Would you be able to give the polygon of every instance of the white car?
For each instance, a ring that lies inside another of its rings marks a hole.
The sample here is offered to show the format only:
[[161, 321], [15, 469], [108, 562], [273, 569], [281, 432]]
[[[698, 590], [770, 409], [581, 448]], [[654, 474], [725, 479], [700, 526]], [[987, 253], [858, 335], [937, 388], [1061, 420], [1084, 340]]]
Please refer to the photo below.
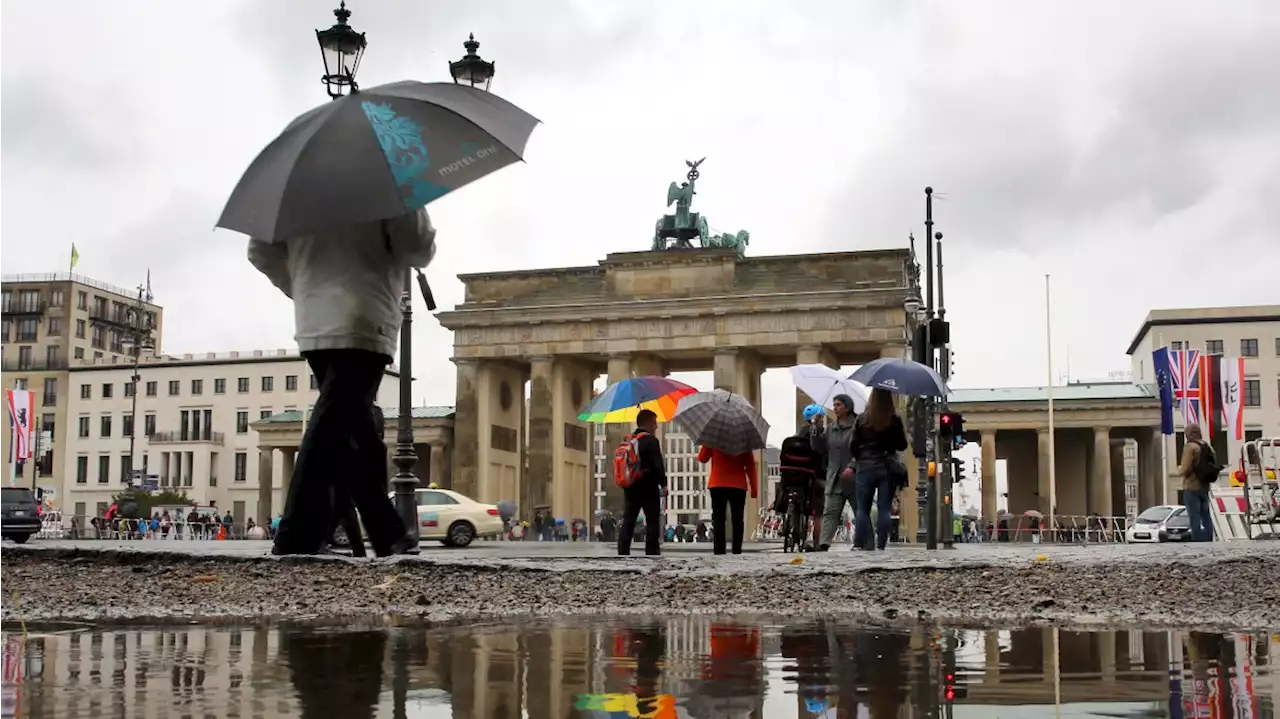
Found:
[[497, 506], [480, 503], [454, 491], [443, 489], [417, 489], [416, 493], [420, 538], [424, 540], [437, 540], [450, 547], [466, 547], [478, 537], [482, 538], [499, 536], [506, 530]]
[[1160, 505], [1149, 508], [1141, 513], [1126, 531], [1126, 541], [1130, 543], [1150, 543], [1174, 541], [1185, 541], [1190, 525], [1185, 507], [1180, 505]]

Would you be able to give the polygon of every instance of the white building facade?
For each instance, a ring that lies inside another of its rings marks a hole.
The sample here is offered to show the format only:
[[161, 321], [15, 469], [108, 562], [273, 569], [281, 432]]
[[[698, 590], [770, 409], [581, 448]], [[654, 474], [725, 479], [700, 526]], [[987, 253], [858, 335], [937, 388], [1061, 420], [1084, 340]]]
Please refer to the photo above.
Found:
[[[57, 503], [63, 512], [80, 517], [101, 516], [135, 467], [156, 480], [159, 490], [180, 491], [193, 501], [231, 511], [238, 522], [256, 516], [260, 465], [254, 421], [290, 410], [310, 411], [319, 395], [306, 361], [296, 352], [279, 350], [145, 357], [139, 365], [136, 398], [131, 365], [93, 364], [70, 367], [63, 475]], [[398, 372], [390, 367], [378, 392], [378, 403], [385, 407], [397, 403]], [[271, 506], [283, 507], [283, 498], [277, 489]], [[272, 476], [282, 477], [282, 467], [273, 465]]]
[[[1172, 349], [1194, 349], [1210, 355], [1217, 354], [1228, 360], [1244, 358], [1244, 375], [1241, 390], [1244, 420], [1244, 440], [1237, 440], [1221, 430], [1221, 417], [1216, 418], [1214, 446], [1225, 465], [1234, 466], [1239, 460], [1243, 443], [1257, 438], [1280, 436], [1280, 305], [1262, 306], [1153, 310], [1148, 315], [1128, 349], [1134, 383], [1155, 384], [1152, 352], [1163, 345]], [[1167, 451], [1169, 471], [1175, 472], [1183, 442], [1183, 423], [1181, 411], [1175, 407], [1174, 416], [1176, 439]]]

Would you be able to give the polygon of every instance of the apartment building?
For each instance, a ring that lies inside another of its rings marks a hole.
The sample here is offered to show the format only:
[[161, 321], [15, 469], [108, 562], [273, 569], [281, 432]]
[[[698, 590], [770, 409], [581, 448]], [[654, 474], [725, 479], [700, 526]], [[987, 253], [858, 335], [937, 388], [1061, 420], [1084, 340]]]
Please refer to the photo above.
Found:
[[[668, 495], [665, 505], [665, 524], [670, 525], [684, 524], [692, 525], [700, 521], [711, 521], [710, 495], [707, 487], [708, 468], [697, 460], [698, 448], [683, 431], [673, 424], [661, 425], [658, 436], [662, 443], [668, 479]], [[614, 483], [613, 470], [614, 447], [606, 446], [605, 425], [594, 425], [594, 454], [595, 512], [603, 508], [606, 483]], [[779, 451], [771, 446], [765, 450], [766, 465], [761, 482], [762, 507], [771, 505], [779, 477]], [[748, 517], [748, 528], [753, 527], [752, 520]]]
[[[305, 360], [297, 352], [282, 350], [177, 355], [142, 357], [136, 388], [132, 380], [133, 366], [104, 362], [72, 365], [68, 372], [69, 396], [66, 406], [66, 439], [62, 447], [64, 472], [60, 489], [60, 507], [79, 516], [99, 516], [136, 467], [155, 479], [159, 488], [180, 491], [196, 502], [228, 509], [240, 521], [256, 513], [259, 465], [257, 434], [251, 425], [260, 419], [291, 410], [310, 411], [319, 395], [316, 383]], [[398, 403], [398, 369], [388, 368], [377, 397], [384, 408]], [[281, 478], [283, 459], [273, 456], [272, 476]], [[283, 498], [277, 490], [272, 507], [283, 507]]]
[[[4, 388], [33, 390], [36, 422], [50, 441], [42, 442], [37, 459], [24, 464], [22, 484], [57, 487], [62, 476], [69, 366], [79, 363], [128, 364], [133, 341], [147, 338], [153, 347], [160, 348], [163, 329], [163, 308], [147, 300], [145, 287], [129, 290], [73, 273], [3, 275], [0, 279], [3, 312], [0, 318], [0, 348]], [[1, 432], [5, 478], [10, 477], [9, 446], [12, 430]]]
[[[1280, 305], [1151, 310], [1126, 351], [1131, 359], [1133, 382], [1152, 385], [1155, 381], [1151, 352], [1162, 345], [1174, 349], [1196, 349], [1208, 354], [1218, 354], [1230, 359], [1243, 358], [1245, 375], [1241, 386], [1246, 442], [1261, 437], [1280, 437]], [[1231, 464], [1239, 460], [1242, 443], [1220, 431], [1214, 435], [1215, 452]], [[1181, 411], [1174, 410], [1176, 441], [1169, 454], [1170, 471], [1177, 462], [1183, 445], [1183, 425]]]

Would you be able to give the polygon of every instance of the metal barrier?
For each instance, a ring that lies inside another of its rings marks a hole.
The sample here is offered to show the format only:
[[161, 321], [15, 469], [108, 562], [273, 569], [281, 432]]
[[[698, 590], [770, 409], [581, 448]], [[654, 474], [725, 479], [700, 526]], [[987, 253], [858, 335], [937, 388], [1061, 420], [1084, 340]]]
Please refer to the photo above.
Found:
[[1223, 540], [1280, 538], [1280, 442], [1279, 438], [1265, 438], [1246, 443], [1241, 448], [1239, 470], [1231, 473], [1229, 486], [1211, 488], [1211, 513], [1215, 539]]
[[[170, 520], [167, 527], [162, 524], [152, 528], [150, 519], [108, 519], [100, 517], [85, 517], [75, 516], [65, 520], [58, 512], [58, 523], [51, 525], [47, 532], [43, 526], [39, 536], [43, 538], [55, 538], [101, 540], [193, 541], [236, 540], [247, 539], [247, 533], [258, 526], [235, 522], [229, 525], [214, 521], [202, 522], [189, 522], [185, 520]], [[271, 538], [269, 527], [263, 538]]]

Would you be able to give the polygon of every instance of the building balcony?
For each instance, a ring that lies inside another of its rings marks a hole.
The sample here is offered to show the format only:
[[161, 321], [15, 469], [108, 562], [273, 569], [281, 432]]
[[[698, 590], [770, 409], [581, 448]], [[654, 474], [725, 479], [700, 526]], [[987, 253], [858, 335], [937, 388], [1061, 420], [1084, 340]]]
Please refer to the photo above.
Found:
[[0, 369], [4, 372], [19, 371], [60, 371], [68, 368], [68, 361], [64, 359], [32, 358], [25, 360], [21, 357], [5, 357], [0, 365]]
[[106, 325], [126, 330], [130, 332], [138, 331], [147, 332], [146, 320], [138, 316], [131, 308], [125, 311], [118, 311], [108, 308], [92, 307], [89, 311], [89, 318], [92, 323]]
[[42, 300], [38, 301], [23, 301], [13, 300], [8, 302], [3, 303], [2, 312], [3, 316], [37, 316], [45, 314], [47, 307], [47, 302]]
[[149, 443], [154, 444], [174, 444], [193, 443], [214, 444], [221, 445], [225, 444], [225, 434], [221, 432], [205, 431], [201, 432], [165, 431], [156, 431], [149, 436]]

